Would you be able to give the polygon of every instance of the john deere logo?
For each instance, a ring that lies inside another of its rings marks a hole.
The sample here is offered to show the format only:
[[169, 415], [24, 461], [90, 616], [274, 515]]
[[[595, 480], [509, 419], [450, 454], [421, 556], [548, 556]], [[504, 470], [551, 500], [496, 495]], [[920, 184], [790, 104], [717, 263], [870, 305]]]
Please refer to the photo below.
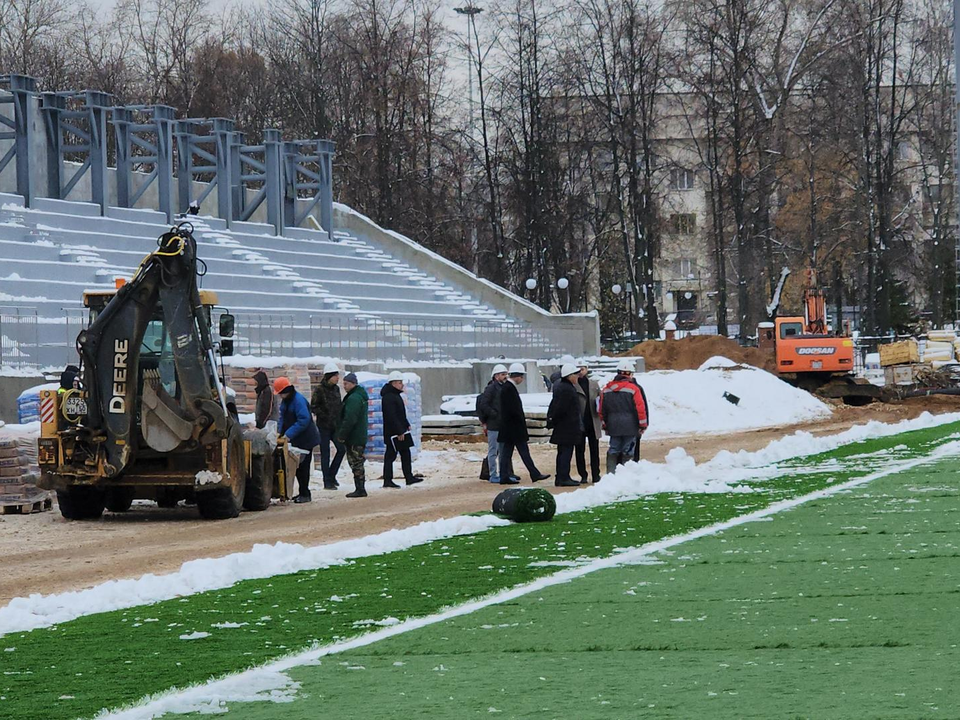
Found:
[[836, 347], [802, 347], [796, 349], [797, 355], [833, 355], [836, 351]]

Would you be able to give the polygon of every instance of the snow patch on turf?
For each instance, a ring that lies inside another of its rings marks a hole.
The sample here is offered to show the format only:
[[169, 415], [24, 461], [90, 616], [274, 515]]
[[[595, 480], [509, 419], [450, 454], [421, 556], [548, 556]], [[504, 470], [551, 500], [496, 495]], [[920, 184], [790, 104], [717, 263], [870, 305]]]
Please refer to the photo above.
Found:
[[[710, 461], [699, 464], [681, 448], [670, 450], [662, 464], [643, 460], [619, 466], [614, 474], [605, 476], [601, 482], [571, 493], [556, 496], [558, 514], [630, 499], [656, 492], [735, 492], [752, 490], [740, 484], [746, 481], [782, 475], [784, 470], [775, 465], [792, 458], [822, 453], [853, 443], [960, 421], [960, 412], [936, 416], [924, 413], [916, 418], [890, 424], [873, 421], [853, 427], [836, 435], [817, 437], [804, 430], [773, 441], [757, 452], [720, 450]], [[801, 474], [805, 470], [801, 468], [790, 468], [790, 473]], [[818, 465], [817, 471], [829, 470], [829, 465]], [[837, 470], [841, 470], [841, 464], [836, 462]], [[863, 459], [865, 455], [854, 456]]]
[[[765, 508], [728, 520], [630, 549], [623, 553], [593, 561], [580, 567], [567, 569], [520, 586], [425, 617], [413, 619], [351, 639], [305, 651], [238, 674], [183, 690], [175, 690], [149, 698], [136, 706], [98, 716], [106, 720], [153, 720], [171, 712], [202, 712], [203, 703], [217, 702], [215, 707], [226, 708], [230, 702], [251, 702], [233, 693], [239, 690], [245, 695], [249, 686], [268, 687], [271, 681], [277, 684], [272, 688], [277, 694], [289, 693], [293, 682], [286, 672], [300, 666], [317, 663], [322, 658], [374, 644], [379, 641], [458, 617], [466, 616], [484, 608], [505, 603], [542, 590], [612, 567], [648, 562], [654, 554], [665, 554], [669, 549], [693, 540], [718, 534], [728, 529], [774, 516], [814, 500], [821, 499], [864, 485], [874, 480], [908, 470], [943, 458], [960, 454], [960, 441], [952, 441], [940, 446], [924, 457], [892, 463], [880, 471], [799, 497], [775, 503]], [[685, 617], [671, 619], [676, 622], [690, 622]], [[845, 621], [839, 618], [831, 621]]]
[[[510, 523], [494, 515], [454, 517], [335, 543], [311, 547], [285, 543], [255, 545], [250, 551], [186, 562], [179, 571], [161, 576], [149, 574], [139, 578], [110, 581], [86, 590], [16, 598], [0, 610], [0, 635], [54, 625], [87, 615], [128, 608], [231, 586], [242, 580], [257, 579], [322, 568], [360, 558], [402, 550], [436, 540], [479, 532]], [[789, 458], [824, 452], [849, 443], [960, 421], [960, 413], [934, 416], [927, 412], [914, 419], [892, 424], [871, 422], [828, 437], [816, 437], [805, 431], [774, 441], [758, 452], [720, 452], [711, 460], [699, 465], [679, 447], [671, 452], [663, 465], [646, 461], [628, 463], [595, 485], [556, 496], [558, 513], [571, 512], [660, 492], [712, 492], [751, 491], [741, 483], [784, 473], [771, 466]], [[792, 473], [804, 472], [802, 468], [789, 468]]]

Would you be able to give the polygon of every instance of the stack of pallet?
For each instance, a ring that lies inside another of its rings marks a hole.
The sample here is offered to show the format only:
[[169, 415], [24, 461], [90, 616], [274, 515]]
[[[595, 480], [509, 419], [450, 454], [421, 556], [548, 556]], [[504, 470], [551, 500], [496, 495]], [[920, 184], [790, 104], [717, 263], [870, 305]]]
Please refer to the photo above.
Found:
[[482, 436], [483, 432], [482, 426], [477, 417], [453, 414], [443, 414], [439, 415], [427, 415], [422, 418], [423, 435], [424, 439], [447, 440], [456, 437]]
[[[261, 369], [257, 367], [246, 368], [227, 366], [224, 369], [224, 379], [227, 386], [236, 392], [236, 403], [239, 413], [254, 413], [256, 404], [256, 384], [252, 377]], [[284, 376], [288, 377], [298, 391], [306, 397], [309, 402], [311, 395], [311, 366], [305, 365], [289, 365], [273, 368], [263, 368], [271, 384], [277, 377]]]
[[552, 431], [546, 427], [547, 408], [536, 408], [534, 409], [525, 409], [526, 423], [529, 435], [529, 443], [544, 443], [549, 442]]
[[929, 365], [920, 363], [919, 345], [915, 339], [909, 339], [903, 341], [880, 345], [879, 348], [880, 364], [883, 369], [886, 385], [906, 385], [915, 384], [917, 373], [925, 369], [929, 369]]
[[14, 513], [30, 513], [50, 509], [52, 505], [50, 493], [40, 489], [35, 485], [40, 476], [37, 458], [37, 441], [35, 437], [18, 433], [6, 432], [0, 428], [0, 510], [3, 514]]
[[924, 363], [929, 363], [935, 370], [944, 366], [955, 362], [955, 344], [957, 340], [956, 334], [952, 331], [941, 330], [928, 332], [923, 354]]

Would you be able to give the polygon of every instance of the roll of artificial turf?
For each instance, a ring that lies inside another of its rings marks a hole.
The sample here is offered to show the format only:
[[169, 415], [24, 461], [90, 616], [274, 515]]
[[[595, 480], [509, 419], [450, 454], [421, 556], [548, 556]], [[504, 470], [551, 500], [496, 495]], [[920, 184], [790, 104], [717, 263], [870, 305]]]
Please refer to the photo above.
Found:
[[516, 522], [539, 522], [551, 520], [556, 513], [556, 503], [552, 494], [541, 488], [511, 488], [498, 493], [493, 502], [493, 512], [507, 517]]

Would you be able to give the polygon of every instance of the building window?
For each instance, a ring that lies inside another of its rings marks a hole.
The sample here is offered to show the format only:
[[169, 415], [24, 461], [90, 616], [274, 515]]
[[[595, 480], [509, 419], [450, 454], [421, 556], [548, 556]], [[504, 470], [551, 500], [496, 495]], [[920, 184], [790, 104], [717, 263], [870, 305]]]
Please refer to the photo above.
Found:
[[670, 216], [671, 227], [674, 234], [681, 235], [693, 235], [696, 231], [696, 214], [692, 213], [677, 213]]
[[675, 167], [671, 169], [670, 182], [670, 188], [674, 190], [691, 190], [694, 186], [694, 172], [686, 168]]
[[679, 278], [691, 278], [695, 277], [697, 268], [695, 260], [691, 258], [681, 258], [679, 261]]

